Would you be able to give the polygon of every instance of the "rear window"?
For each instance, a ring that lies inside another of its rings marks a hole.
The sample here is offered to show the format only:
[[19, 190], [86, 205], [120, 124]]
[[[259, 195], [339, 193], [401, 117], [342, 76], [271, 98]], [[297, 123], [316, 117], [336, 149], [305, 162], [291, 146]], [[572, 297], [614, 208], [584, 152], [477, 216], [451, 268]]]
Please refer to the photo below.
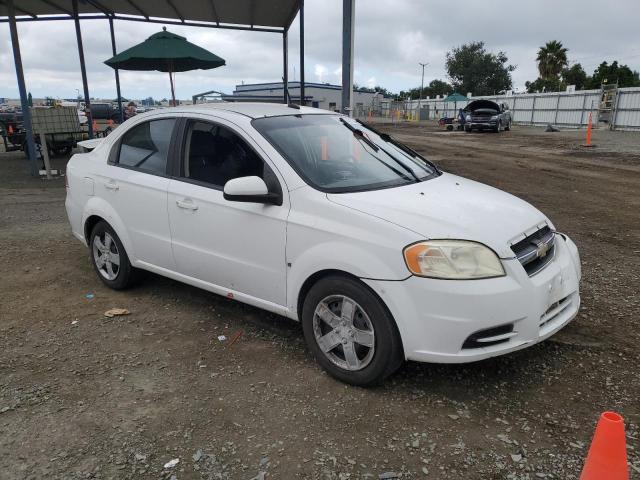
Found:
[[142, 123], [128, 130], [122, 137], [117, 163], [122, 166], [133, 168], [150, 173], [165, 175], [167, 171], [167, 160], [175, 119], [162, 119]]

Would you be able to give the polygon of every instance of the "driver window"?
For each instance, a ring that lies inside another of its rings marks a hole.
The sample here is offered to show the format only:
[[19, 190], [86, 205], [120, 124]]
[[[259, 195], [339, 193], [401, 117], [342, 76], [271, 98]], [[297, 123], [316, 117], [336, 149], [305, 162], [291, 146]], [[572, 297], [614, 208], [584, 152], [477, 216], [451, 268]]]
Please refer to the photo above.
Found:
[[268, 186], [272, 181], [273, 175], [263, 161], [242, 138], [226, 127], [210, 123], [197, 121], [191, 123], [188, 129], [186, 137], [182, 176], [186, 178], [206, 183], [221, 190], [227, 181], [235, 178], [247, 176], [257, 176], [264, 179]]

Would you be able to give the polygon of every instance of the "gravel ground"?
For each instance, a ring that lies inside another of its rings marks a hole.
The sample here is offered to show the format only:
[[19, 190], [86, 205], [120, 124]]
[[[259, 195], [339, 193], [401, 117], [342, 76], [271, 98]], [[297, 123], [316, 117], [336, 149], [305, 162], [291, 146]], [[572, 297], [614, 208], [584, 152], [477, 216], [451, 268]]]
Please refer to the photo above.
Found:
[[[469, 365], [407, 364], [383, 385], [373, 389], [352, 388], [330, 379], [308, 358], [297, 323], [151, 274], [135, 289], [118, 293], [103, 286], [90, 267], [87, 250], [71, 236], [64, 212], [64, 181], [31, 179], [19, 154], [0, 153], [0, 263], [4, 266], [0, 288], [0, 478], [149, 479], [379, 479], [577, 479], [599, 414], [611, 408], [625, 416], [631, 478], [640, 478], [640, 330], [637, 323], [640, 312], [640, 134], [595, 131], [593, 150], [580, 148], [583, 132], [542, 133], [541, 129], [517, 128], [505, 134], [446, 133], [431, 125], [381, 126], [451, 171], [502, 188], [535, 204], [578, 243], [583, 259], [582, 307], [578, 318], [551, 340], [514, 354]], [[103, 313], [114, 306], [131, 310], [128, 316], [106, 318]]]

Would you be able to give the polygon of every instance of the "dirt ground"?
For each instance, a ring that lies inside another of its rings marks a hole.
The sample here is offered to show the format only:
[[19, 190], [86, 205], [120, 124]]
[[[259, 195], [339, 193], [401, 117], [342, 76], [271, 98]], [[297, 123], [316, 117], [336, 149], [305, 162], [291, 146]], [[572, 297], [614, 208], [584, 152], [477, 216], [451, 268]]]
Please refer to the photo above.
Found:
[[[372, 389], [351, 388], [330, 378], [317, 367], [306, 352], [298, 323], [151, 274], [135, 289], [120, 293], [105, 288], [91, 268], [86, 248], [72, 237], [66, 220], [63, 179], [47, 181], [28, 177], [26, 162], [19, 154], [0, 153], [0, 347], [0, 479], [166, 478], [189, 479], [379, 479], [578, 479], [598, 415], [609, 408], [625, 416], [631, 478], [640, 478], [640, 150], [640, 133], [595, 131], [593, 150], [581, 147], [584, 131], [549, 133], [523, 126], [502, 134], [446, 133], [431, 125], [381, 126], [429, 157], [447, 171], [476, 179], [523, 197], [548, 214], [558, 228], [574, 238], [583, 256], [582, 308], [576, 320], [550, 340], [515, 354], [467, 365], [407, 364], [383, 385]], [[130, 309], [130, 316], [106, 318], [103, 313], [114, 306]], [[163, 468], [172, 459], [180, 459], [173, 468]]]

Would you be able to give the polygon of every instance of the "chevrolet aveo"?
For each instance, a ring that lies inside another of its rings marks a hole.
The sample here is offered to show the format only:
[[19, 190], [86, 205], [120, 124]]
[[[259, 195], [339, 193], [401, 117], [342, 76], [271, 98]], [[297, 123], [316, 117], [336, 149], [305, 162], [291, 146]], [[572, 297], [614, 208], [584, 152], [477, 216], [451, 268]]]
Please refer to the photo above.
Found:
[[137, 115], [104, 139], [85, 146], [94, 150], [73, 156], [68, 164], [66, 207], [73, 234], [88, 246], [97, 276], [108, 286], [120, 290], [132, 284], [140, 270], [147, 270], [300, 321], [308, 347], [321, 366], [337, 379], [360, 386], [378, 382], [396, 370], [405, 359], [424, 362], [455, 363], [475, 361], [521, 349], [551, 336], [576, 316], [579, 306], [580, 261], [576, 245], [533, 206], [500, 190], [441, 171], [437, 166], [394, 139], [348, 117], [318, 109], [271, 104], [221, 104], [174, 108]]

